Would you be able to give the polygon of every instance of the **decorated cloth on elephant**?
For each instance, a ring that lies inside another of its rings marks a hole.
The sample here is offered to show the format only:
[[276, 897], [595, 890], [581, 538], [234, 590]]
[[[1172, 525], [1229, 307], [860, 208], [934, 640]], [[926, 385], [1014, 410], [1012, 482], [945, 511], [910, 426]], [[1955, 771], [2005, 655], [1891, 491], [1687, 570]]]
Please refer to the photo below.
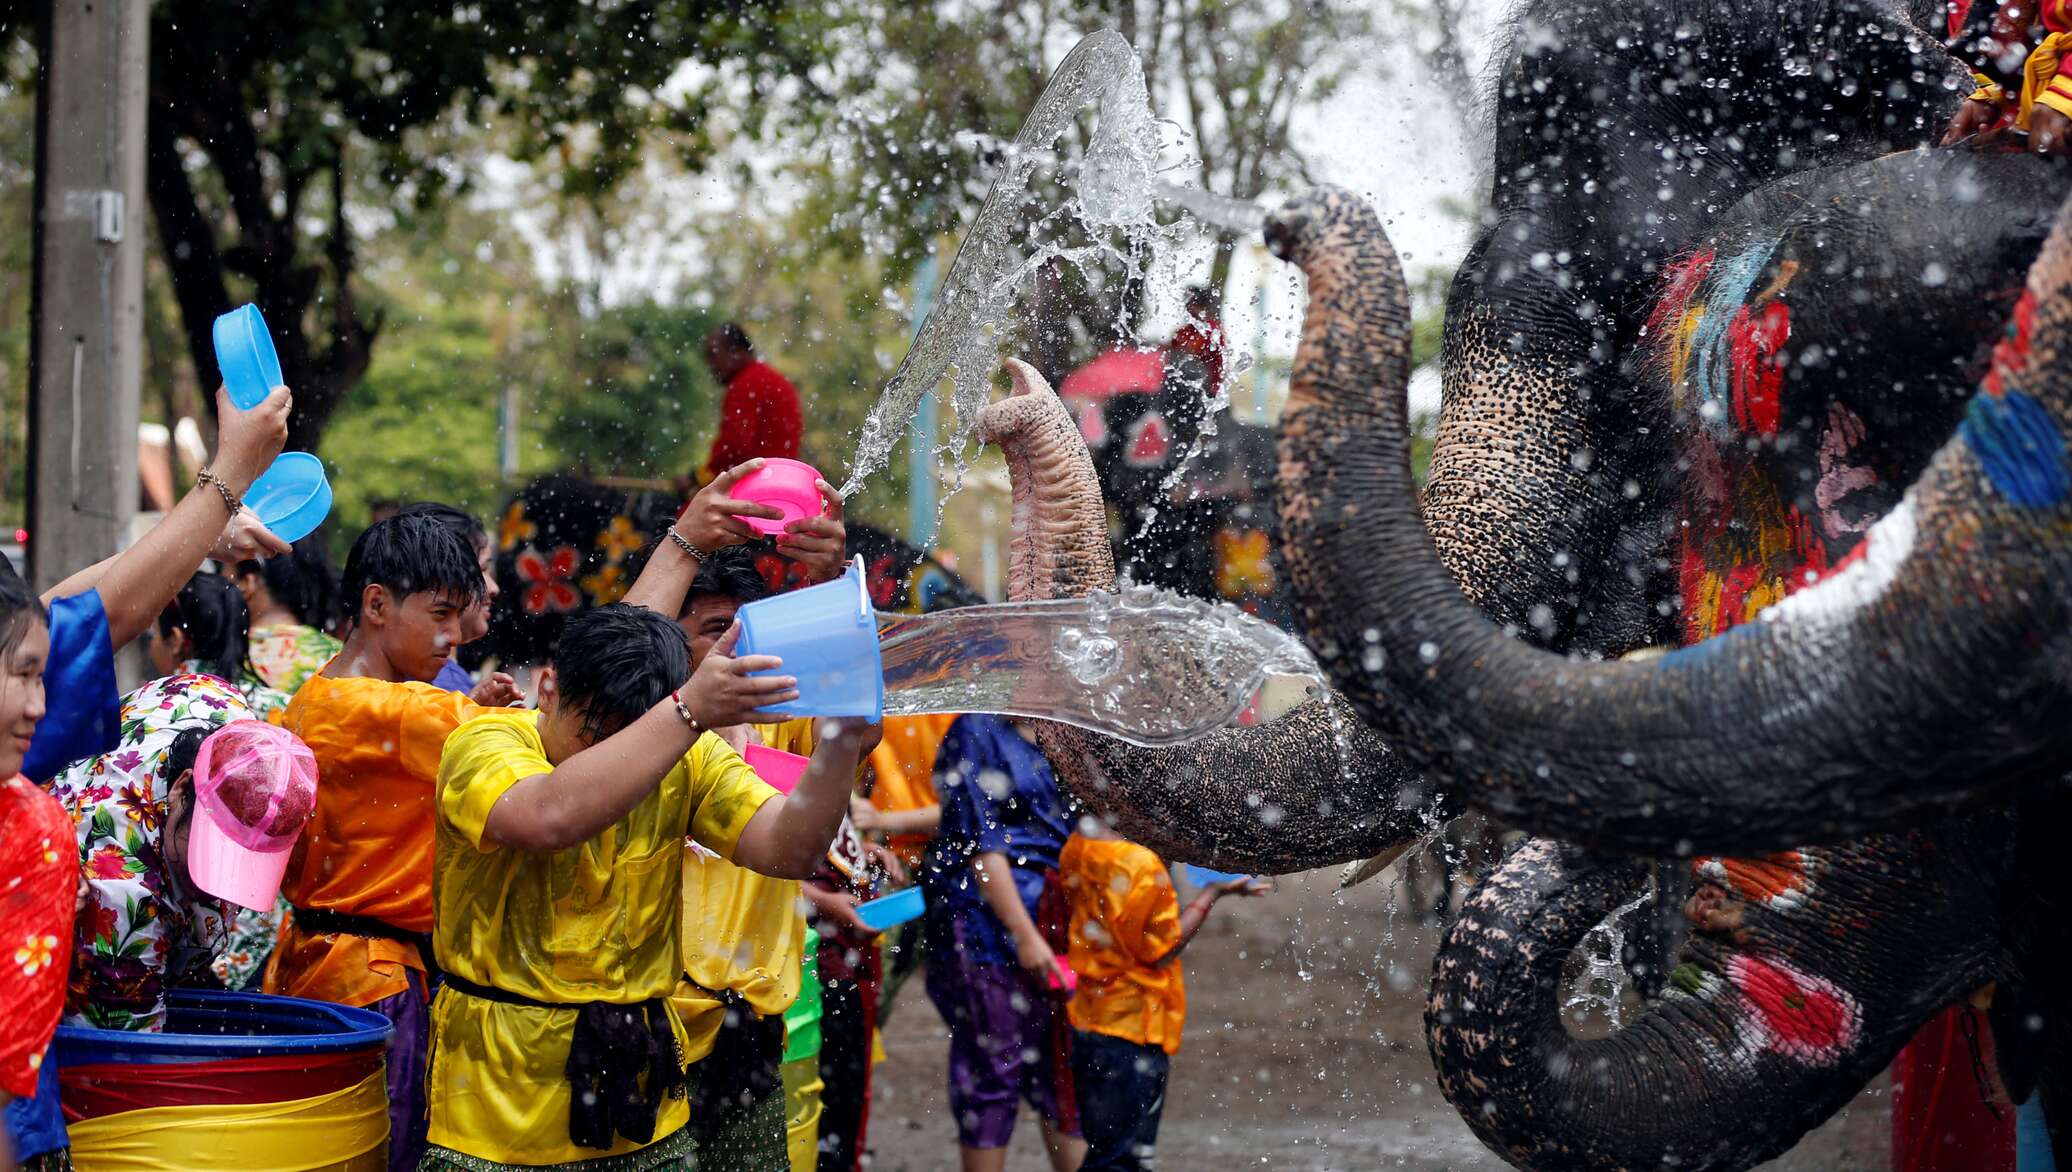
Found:
[[[942, 800], [942, 822], [921, 869], [930, 962], [926, 974], [927, 991], [950, 1029], [949, 1096], [962, 1146], [979, 1149], [1005, 1147], [1012, 1135], [1019, 1099], [1024, 1100], [1061, 1133], [1077, 1135], [1077, 1106], [1070, 1083], [1069, 1027], [1058, 998], [1034, 985], [1019, 967], [1016, 941], [984, 896], [974, 864], [989, 853], [1006, 857], [1021, 907], [1055, 952], [1065, 951], [1067, 921], [1061, 891], [1054, 882], [1059, 855], [1070, 833], [1072, 814], [1041, 751], [1004, 718], [969, 713], [955, 720], [938, 755], [935, 783]], [[1041, 1055], [1041, 1061], [1024, 1061], [1026, 1052]]]

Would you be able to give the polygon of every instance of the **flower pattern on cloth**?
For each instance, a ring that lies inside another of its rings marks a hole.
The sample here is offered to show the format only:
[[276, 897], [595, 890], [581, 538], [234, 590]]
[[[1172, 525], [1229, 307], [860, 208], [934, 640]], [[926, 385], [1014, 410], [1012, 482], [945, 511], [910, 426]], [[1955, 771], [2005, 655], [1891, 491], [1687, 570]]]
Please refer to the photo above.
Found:
[[[215, 676], [189, 673], [152, 680], [123, 699], [118, 745], [111, 752], [73, 764], [52, 781], [51, 790], [72, 818], [87, 889], [86, 901], [75, 922], [71, 978], [65, 1021], [105, 1029], [156, 1032], [164, 1028], [167, 987], [209, 982], [203, 971], [213, 968], [219, 955], [237, 951], [231, 928], [233, 907], [189, 889], [184, 881], [169, 882], [160, 850], [170, 783], [164, 768], [171, 744], [184, 729], [254, 718], [240, 691]], [[261, 925], [247, 924], [244, 952], [253, 952], [251, 936]], [[262, 954], [244, 967], [256, 970]]]
[[[253, 671], [248, 668], [234, 683], [255, 718], [272, 723], [278, 723], [277, 713], [284, 711], [291, 698], [289, 693], [270, 687]], [[205, 664], [198, 660], [189, 660], [180, 665], [180, 674], [212, 675]]]
[[0, 781], [0, 883], [0, 1007], [0, 1093], [23, 1098], [35, 1093], [43, 1057], [57, 1022], [64, 978], [62, 936], [70, 917], [77, 871], [70, 851], [69, 826], [61, 806], [23, 777]]
[[341, 651], [344, 645], [337, 639], [313, 627], [283, 622], [256, 627], [251, 630], [248, 643], [248, 657], [260, 683], [290, 697], [313, 675]]

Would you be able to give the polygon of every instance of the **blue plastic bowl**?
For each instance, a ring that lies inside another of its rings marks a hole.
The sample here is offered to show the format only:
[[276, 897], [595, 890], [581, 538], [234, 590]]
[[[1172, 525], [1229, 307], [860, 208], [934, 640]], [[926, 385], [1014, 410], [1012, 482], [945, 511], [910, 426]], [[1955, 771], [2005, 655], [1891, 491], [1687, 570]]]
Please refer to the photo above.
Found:
[[1184, 864], [1184, 870], [1189, 882], [1198, 888], [1233, 880], [1249, 878], [1246, 874], [1216, 871], [1191, 864]]
[[391, 1030], [388, 1020], [374, 1011], [305, 999], [251, 993], [176, 989], [168, 991], [168, 1018], [165, 1033], [145, 1033], [60, 1025], [56, 1033], [59, 1065], [68, 1066], [101, 1063], [186, 1063], [271, 1055], [327, 1053], [383, 1046]]
[[222, 380], [233, 405], [241, 410], [249, 410], [260, 404], [274, 387], [283, 384], [283, 375], [266, 321], [256, 305], [248, 303], [216, 318], [213, 325], [213, 342]]
[[859, 919], [872, 930], [881, 932], [897, 925], [920, 917], [924, 910], [923, 894], [919, 886], [912, 886], [892, 894], [859, 904], [856, 909]]
[[316, 456], [305, 452], [286, 452], [278, 456], [270, 468], [254, 481], [244, 497], [245, 503], [274, 534], [285, 541], [294, 542], [309, 534], [327, 517], [333, 502], [333, 494], [321, 462]]
[[798, 679], [799, 699], [758, 711], [791, 716], [864, 717], [876, 722], [882, 715], [884, 684], [875, 613], [871, 607], [860, 554], [840, 579], [747, 604], [736, 613], [741, 628], [735, 655], [775, 655], [784, 661], [781, 668], [757, 674], [791, 675]]

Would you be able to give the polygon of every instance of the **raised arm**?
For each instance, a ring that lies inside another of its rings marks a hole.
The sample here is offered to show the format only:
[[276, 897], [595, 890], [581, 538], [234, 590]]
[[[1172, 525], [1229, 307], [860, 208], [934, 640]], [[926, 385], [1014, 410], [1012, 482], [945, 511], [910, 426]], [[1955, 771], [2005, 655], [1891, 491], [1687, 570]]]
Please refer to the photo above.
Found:
[[839, 827], [848, 804], [859, 761], [878, 741], [881, 726], [855, 718], [825, 718], [815, 721], [815, 748], [805, 771], [791, 794], [766, 802], [749, 821], [737, 841], [732, 859], [735, 864], [775, 878], [804, 879], [812, 874]]
[[[730, 628], [679, 692], [689, 719], [673, 697], [664, 699], [622, 730], [568, 757], [548, 771], [521, 779], [500, 797], [485, 821], [484, 837], [506, 847], [530, 851], [557, 851], [577, 846], [620, 820], [654, 790], [690, 749], [703, 729], [747, 722], [762, 705], [784, 702], [796, 682], [789, 676], [754, 677], [748, 673], [781, 666], [779, 659], [767, 656], [729, 657], [739, 628]], [[834, 832], [831, 825], [821, 847]]]
[[1241, 877], [1212, 884], [1201, 890], [1180, 913], [1178, 939], [1171, 947], [1151, 962], [1156, 967], [1162, 967], [1177, 959], [1205, 923], [1216, 902], [1227, 895], [1262, 896], [1273, 890], [1271, 884], [1247, 877]]
[[678, 616], [701, 563], [684, 547], [685, 543], [706, 556], [724, 547], [755, 540], [757, 534], [736, 515], [779, 519], [783, 513], [774, 507], [731, 498], [731, 489], [741, 478], [763, 466], [760, 458], [736, 464], [698, 491], [654, 549], [641, 573], [622, 600], [625, 604], [646, 608], [673, 618]]
[[[111, 644], [119, 649], [145, 631], [207, 557], [249, 558], [262, 552], [287, 553], [292, 548], [265, 529], [247, 509], [233, 514], [217, 484], [197, 484], [144, 537], [121, 553], [67, 577], [43, 596], [45, 604], [98, 588], [107, 617]], [[277, 387], [260, 405], [248, 411], [235, 410], [224, 391], [218, 390], [219, 444], [211, 470], [232, 498], [242, 498], [253, 482], [269, 466], [284, 446], [292, 398], [287, 388]]]

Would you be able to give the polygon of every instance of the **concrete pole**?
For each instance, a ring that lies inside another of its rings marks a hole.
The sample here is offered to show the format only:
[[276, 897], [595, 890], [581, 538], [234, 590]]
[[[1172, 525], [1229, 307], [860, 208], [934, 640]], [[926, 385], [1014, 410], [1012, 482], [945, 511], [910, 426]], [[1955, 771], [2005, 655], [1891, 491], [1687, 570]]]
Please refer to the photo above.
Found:
[[31, 582], [38, 591], [126, 546], [138, 496], [137, 447], [142, 337], [145, 133], [149, 23], [149, 0], [51, 0], [43, 6], [36, 155], [28, 490]]

